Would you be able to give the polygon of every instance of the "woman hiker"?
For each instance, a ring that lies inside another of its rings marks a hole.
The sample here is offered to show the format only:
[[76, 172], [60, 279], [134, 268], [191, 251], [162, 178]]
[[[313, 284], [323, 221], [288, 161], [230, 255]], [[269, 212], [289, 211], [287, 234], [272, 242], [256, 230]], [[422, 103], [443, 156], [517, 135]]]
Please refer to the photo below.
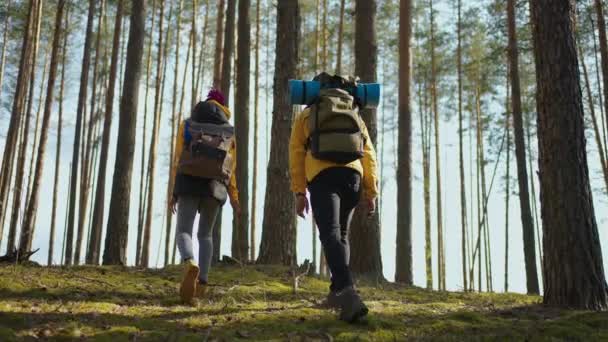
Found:
[[[357, 100], [350, 95], [347, 89], [352, 89], [353, 81], [321, 74], [314, 79], [322, 83], [320, 95], [314, 103], [296, 116], [292, 129], [290, 141], [289, 156], [291, 187], [297, 198], [296, 209], [299, 216], [304, 217], [311, 207], [319, 232], [320, 239], [331, 274], [331, 284], [327, 302], [328, 306], [340, 309], [340, 319], [353, 323], [368, 313], [368, 309], [353, 286], [353, 278], [349, 266], [350, 253], [348, 238], [348, 232], [354, 210], [361, 200], [371, 215], [375, 210], [375, 204], [378, 193], [376, 155], [365, 124], [359, 114]], [[310, 205], [306, 193], [307, 188], [310, 193]]]
[[[240, 210], [235, 176], [236, 160], [236, 145], [234, 137], [234, 128], [229, 123], [231, 113], [225, 106], [224, 95], [219, 91], [214, 89], [209, 92], [207, 100], [200, 102], [193, 108], [190, 118], [181, 122], [176, 143], [174, 168], [171, 175], [174, 180], [173, 195], [169, 204], [173, 214], [177, 213], [176, 243], [184, 266], [184, 273], [179, 293], [183, 303], [192, 304], [195, 296], [203, 296], [206, 292], [213, 251], [212, 230], [220, 208], [229, 196], [232, 207], [237, 214]], [[198, 227], [199, 252], [197, 265], [195, 261], [192, 240], [194, 219], [198, 211], [200, 215]]]

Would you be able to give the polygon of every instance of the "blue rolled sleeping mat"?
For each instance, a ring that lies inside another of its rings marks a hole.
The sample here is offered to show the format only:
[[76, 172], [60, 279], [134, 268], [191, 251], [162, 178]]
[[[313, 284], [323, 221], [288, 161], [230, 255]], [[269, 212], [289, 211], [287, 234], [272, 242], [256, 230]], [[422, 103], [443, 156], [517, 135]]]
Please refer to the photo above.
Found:
[[[322, 87], [320, 81], [289, 80], [289, 99], [291, 105], [311, 105], [317, 98]], [[375, 108], [379, 105], [381, 86], [377, 83], [359, 83], [356, 87], [348, 90], [355, 98], [358, 103], [364, 108]]]

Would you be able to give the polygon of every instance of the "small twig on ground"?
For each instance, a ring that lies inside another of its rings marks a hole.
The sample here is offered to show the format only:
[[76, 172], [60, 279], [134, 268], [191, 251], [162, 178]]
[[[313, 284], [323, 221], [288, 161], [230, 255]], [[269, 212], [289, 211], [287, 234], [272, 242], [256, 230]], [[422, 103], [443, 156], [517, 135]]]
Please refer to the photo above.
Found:
[[[300, 279], [304, 277], [309, 274], [311, 265], [309, 261], [305, 260], [303, 267], [298, 268], [294, 268], [291, 270], [293, 282], [292, 284], [293, 286], [293, 292], [294, 296], [298, 292]], [[298, 273], [298, 269], [303, 270], [302, 272]]]

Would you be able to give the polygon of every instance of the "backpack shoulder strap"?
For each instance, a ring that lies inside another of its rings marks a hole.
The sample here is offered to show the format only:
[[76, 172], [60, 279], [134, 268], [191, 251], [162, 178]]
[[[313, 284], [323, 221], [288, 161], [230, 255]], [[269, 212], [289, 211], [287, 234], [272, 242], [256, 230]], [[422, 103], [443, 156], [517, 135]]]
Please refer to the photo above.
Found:
[[184, 139], [186, 144], [189, 144], [192, 139], [192, 135], [190, 131], [190, 120], [185, 120], [184, 125]]

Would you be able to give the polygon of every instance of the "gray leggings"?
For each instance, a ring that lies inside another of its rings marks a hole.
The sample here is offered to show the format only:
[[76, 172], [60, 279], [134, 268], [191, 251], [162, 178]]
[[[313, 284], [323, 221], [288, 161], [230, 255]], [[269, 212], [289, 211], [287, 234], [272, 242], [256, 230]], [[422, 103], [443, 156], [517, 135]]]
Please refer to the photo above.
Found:
[[205, 284], [208, 280], [208, 275], [211, 264], [213, 249], [212, 231], [221, 204], [215, 199], [208, 197], [204, 197], [180, 196], [178, 201], [176, 241], [182, 260], [194, 259], [193, 244], [192, 245], [193, 225], [197, 211], [200, 213], [198, 233], [199, 247], [199, 261], [200, 271], [199, 280]]

